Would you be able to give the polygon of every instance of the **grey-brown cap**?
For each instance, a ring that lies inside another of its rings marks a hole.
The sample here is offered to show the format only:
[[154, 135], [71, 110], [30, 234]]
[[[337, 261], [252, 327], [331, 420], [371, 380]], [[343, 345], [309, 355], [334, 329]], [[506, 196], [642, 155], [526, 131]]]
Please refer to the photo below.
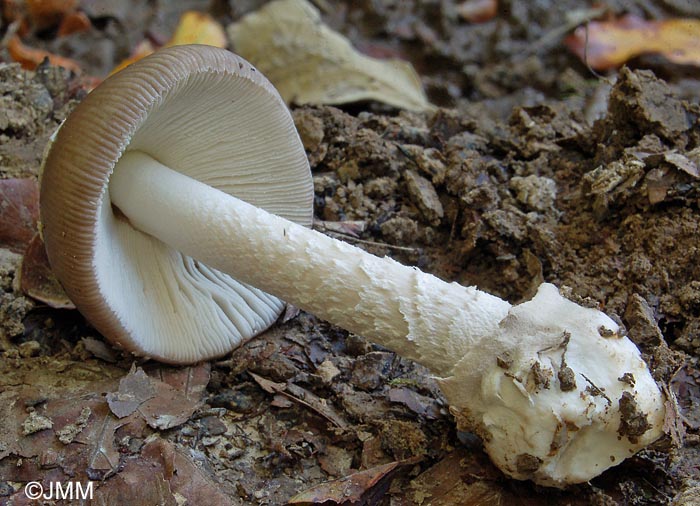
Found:
[[138, 150], [180, 172], [273, 213], [307, 226], [312, 222], [313, 187], [308, 162], [287, 107], [271, 84], [246, 61], [223, 49], [194, 45], [163, 49], [108, 78], [77, 106], [57, 133], [45, 157], [41, 182], [41, 221], [49, 262], [73, 302], [89, 321], [111, 341], [135, 353], [179, 364], [220, 356], [271, 325], [283, 310], [284, 302], [179, 253], [158, 240], [131, 227], [110, 205], [108, 182], [116, 162], [127, 150]]

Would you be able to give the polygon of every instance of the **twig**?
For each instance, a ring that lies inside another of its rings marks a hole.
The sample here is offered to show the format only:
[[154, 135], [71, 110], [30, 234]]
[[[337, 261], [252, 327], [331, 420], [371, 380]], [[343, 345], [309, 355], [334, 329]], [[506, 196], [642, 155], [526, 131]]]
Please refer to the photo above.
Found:
[[589, 32], [589, 21], [587, 21], [584, 26], [585, 37], [584, 44], [583, 61], [589, 71], [598, 79], [604, 82], [610, 86], [613, 86], [614, 83], [608, 78], [600, 74], [592, 68], [588, 61]]
[[564, 24], [548, 32], [529, 47], [517, 56], [524, 57], [529, 56], [558, 43], [561, 38], [567, 33], [582, 24], [587, 24], [592, 20], [606, 13], [608, 9], [607, 5], [597, 8], [580, 10], [574, 11], [568, 16]]
[[391, 249], [413, 253], [419, 252], [418, 248], [409, 247], [394, 245], [376, 241], [364, 240], [345, 234], [338, 232], [326, 232], [332, 236], [339, 236], [349, 242], [354, 242], [372, 246], [385, 247]]

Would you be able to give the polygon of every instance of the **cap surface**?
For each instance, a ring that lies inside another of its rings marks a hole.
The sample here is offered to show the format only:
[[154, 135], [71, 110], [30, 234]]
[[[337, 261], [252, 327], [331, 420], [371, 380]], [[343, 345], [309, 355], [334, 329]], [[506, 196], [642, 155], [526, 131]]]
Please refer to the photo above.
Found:
[[282, 217], [309, 227], [312, 219], [313, 188], [308, 162], [289, 111], [271, 84], [247, 62], [226, 50], [196, 45], [166, 48], [130, 66], [106, 80], [79, 104], [57, 133], [45, 159], [41, 181], [41, 220], [49, 262], [73, 302], [89, 321], [111, 341], [135, 353], [174, 363], [193, 362], [223, 355], [243, 341], [263, 331], [277, 319], [285, 304], [280, 300], [187, 257], [154, 238], [135, 229], [111, 207], [108, 188], [110, 176], [117, 161], [128, 149], [144, 152], [168, 167]]

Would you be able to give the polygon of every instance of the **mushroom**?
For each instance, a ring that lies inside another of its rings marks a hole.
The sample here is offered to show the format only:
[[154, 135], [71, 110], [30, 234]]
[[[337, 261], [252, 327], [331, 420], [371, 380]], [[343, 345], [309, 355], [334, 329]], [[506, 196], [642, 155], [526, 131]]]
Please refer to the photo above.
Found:
[[247, 62], [224, 50], [199, 45], [167, 48], [115, 74], [87, 96], [59, 129], [45, 159], [41, 184], [41, 215], [45, 242], [51, 265], [77, 307], [109, 340], [138, 354], [173, 363], [190, 363], [222, 355], [275, 322], [286, 301], [427, 366], [437, 378], [460, 425], [481, 434], [490, 457], [507, 475], [559, 487], [588, 480], [659, 438], [664, 416], [663, 398], [636, 346], [620, 333], [618, 325], [600, 311], [582, 307], [562, 297], [553, 285], [543, 283], [533, 300], [514, 306], [482, 291], [440, 279], [311, 230], [313, 192], [309, 166], [289, 112], [272, 85]]

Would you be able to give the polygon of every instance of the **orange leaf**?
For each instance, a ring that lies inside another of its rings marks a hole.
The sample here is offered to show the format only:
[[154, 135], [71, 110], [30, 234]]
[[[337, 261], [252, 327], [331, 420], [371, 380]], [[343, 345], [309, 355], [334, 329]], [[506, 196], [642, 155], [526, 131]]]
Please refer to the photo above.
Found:
[[634, 15], [628, 15], [612, 21], [588, 23], [588, 37], [586, 41], [586, 26], [579, 27], [564, 41], [568, 48], [595, 70], [605, 70], [618, 67], [630, 59], [643, 54], [653, 53], [660, 54], [670, 61], [678, 64], [700, 66], [700, 20], [690, 19], [671, 19], [660, 21], [647, 21]]
[[61, 21], [57, 34], [60, 37], [66, 36], [75, 33], [80, 33], [88, 31], [92, 25], [86, 14], [80, 11], [75, 11], [66, 14]]
[[166, 46], [182, 45], [187, 44], [204, 44], [219, 47], [225, 47], [227, 42], [225, 33], [221, 25], [210, 16], [204, 13], [193, 11], [188, 11], [183, 14], [173, 36]]
[[28, 47], [21, 42], [18, 36], [13, 36], [8, 42], [7, 47], [10, 54], [14, 61], [20, 63], [22, 67], [29, 70], [33, 70], [47, 57], [50, 63], [55, 66], [63, 67], [77, 74], [82, 72], [80, 66], [75, 60], [50, 53], [44, 50]]
[[16, 21], [20, 21], [24, 18], [25, 14], [26, 5], [23, 1], [19, 0], [4, 0], [2, 3], [2, 16], [8, 24], [12, 23]]
[[78, 0], [26, 0], [26, 4], [29, 15], [34, 25], [40, 29], [46, 28], [57, 25], [66, 14], [75, 10], [78, 4]]

